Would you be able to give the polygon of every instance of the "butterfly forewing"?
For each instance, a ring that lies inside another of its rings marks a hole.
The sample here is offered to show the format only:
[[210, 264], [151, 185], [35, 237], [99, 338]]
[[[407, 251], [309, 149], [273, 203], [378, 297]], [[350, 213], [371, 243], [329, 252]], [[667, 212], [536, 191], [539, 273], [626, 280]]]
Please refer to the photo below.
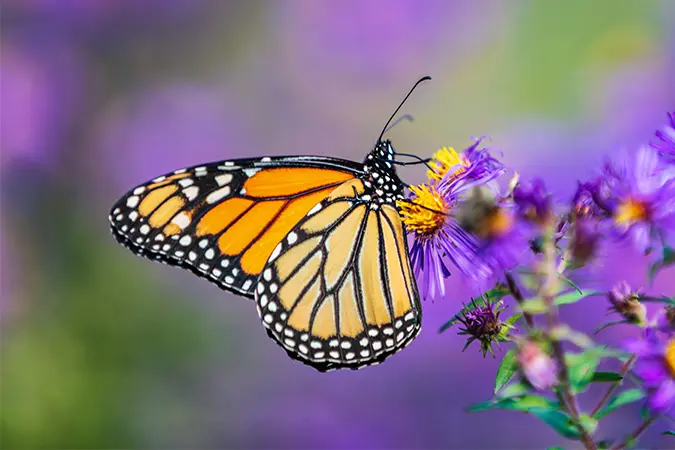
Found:
[[189, 269], [224, 288], [252, 298], [256, 281], [274, 248], [311, 209], [329, 195], [335, 188], [359, 175], [359, 164], [332, 158], [308, 157], [280, 157], [271, 158], [224, 161], [179, 170], [156, 178], [131, 190], [112, 207], [110, 215], [111, 228], [116, 239], [139, 255]]
[[344, 183], [311, 210], [275, 248], [259, 279], [255, 292], [258, 311], [270, 336], [283, 346], [290, 355], [320, 370], [343, 368], [356, 368], [377, 363], [406, 346], [419, 332], [421, 321], [419, 297], [407, 254], [407, 246], [398, 214], [393, 205], [373, 201], [362, 179], [354, 179]]

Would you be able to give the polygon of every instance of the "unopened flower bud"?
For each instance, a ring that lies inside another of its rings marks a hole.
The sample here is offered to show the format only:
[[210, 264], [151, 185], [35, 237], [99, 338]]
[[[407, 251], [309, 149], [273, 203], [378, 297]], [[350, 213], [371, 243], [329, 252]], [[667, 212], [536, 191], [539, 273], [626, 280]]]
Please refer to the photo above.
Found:
[[469, 339], [465, 347], [465, 350], [470, 343], [476, 340], [480, 342], [484, 357], [489, 350], [492, 354], [492, 343], [498, 340], [500, 334], [506, 325], [500, 319], [500, 315], [504, 310], [501, 302], [494, 304], [487, 299], [484, 306], [479, 306], [474, 302], [471, 309], [465, 309], [457, 320], [464, 326], [460, 330], [459, 335], [468, 335]]
[[558, 384], [558, 368], [556, 362], [543, 350], [539, 344], [531, 340], [527, 340], [520, 344], [517, 355], [517, 360], [521, 370], [528, 382], [538, 390], [547, 390]]
[[639, 301], [640, 293], [637, 291], [633, 291], [624, 280], [614, 286], [607, 296], [612, 305], [611, 309], [624, 317], [628, 321], [633, 324], [642, 325], [646, 324], [646, 307]]

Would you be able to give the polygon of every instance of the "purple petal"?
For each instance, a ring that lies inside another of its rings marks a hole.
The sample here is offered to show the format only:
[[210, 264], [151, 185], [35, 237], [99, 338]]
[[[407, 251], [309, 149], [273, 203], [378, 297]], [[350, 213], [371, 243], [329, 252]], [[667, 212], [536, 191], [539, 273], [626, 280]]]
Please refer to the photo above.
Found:
[[675, 380], [669, 379], [661, 384], [649, 397], [647, 403], [648, 407], [657, 413], [667, 412], [675, 403]]
[[669, 377], [669, 373], [664, 365], [663, 361], [660, 359], [640, 360], [634, 369], [634, 373], [640, 377], [643, 381], [645, 386], [650, 387], [655, 387], [663, 383]]

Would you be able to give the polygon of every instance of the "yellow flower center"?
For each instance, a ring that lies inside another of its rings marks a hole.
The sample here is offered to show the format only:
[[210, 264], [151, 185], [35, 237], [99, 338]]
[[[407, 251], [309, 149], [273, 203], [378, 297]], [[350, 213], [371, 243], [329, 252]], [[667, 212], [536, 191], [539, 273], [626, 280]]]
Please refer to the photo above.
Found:
[[675, 338], [671, 338], [666, 347], [665, 354], [665, 359], [666, 365], [670, 371], [672, 376], [675, 377]]
[[629, 198], [618, 205], [614, 218], [617, 223], [621, 225], [627, 225], [648, 219], [648, 205], [643, 201], [631, 198]]
[[450, 170], [454, 168], [454, 171], [451, 176], [457, 176], [468, 168], [470, 164], [467, 158], [463, 155], [459, 154], [451, 147], [443, 147], [434, 153], [432, 162], [430, 164], [433, 170], [428, 170], [427, 175], [430, 179], [440, 181]]
[[408, 229], [420, 235], [427, 236], [431, 236], [437, 233], [441, 229], [446, 219], [446, 214], [449, 209], [440, 194], [436, 191], [435, 187], [427, 185], [420, 185], [418, 186], [411, 186], [410, 190], [415, 196], [412, 201], [396, 201], [399, 207], [402, 220]]

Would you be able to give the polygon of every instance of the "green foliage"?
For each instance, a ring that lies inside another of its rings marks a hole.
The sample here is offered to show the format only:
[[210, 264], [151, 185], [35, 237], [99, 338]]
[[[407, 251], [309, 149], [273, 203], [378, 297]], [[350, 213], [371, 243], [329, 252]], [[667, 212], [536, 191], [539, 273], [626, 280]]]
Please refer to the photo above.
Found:
[[524, 301], [521, 305], [521, 308], [524, 313], [533, 314], [539, 314], [544, 313], [548, 311], [548, 307], [542, 298], [533, 298]]
[[568, 368], [569, 383], [573, 393], [577, 393], [584, 392], [593, 378], [595, 371], [601, 360], [601, 353], [596, 348], [579, 353], [567, 353], [565, 356], [565, 362]]
[[675, 264], [675, 249], [664, 245], [662, 256], [660, 259], [650, 265], [648, 269], [648, 277], [651, 282], [655, 277], [659, 271], [674, 264]]
[[661, 433], [662, 435], [675, 436], [675, 431], [670, 430], [666, 430], [668, 431], [665, 431]]
[[516, 397], [498, 398], [475, 404], [471, 406], [466, 410], [469, 412], [476, 412], [490, 410], [514, 410], [528, 412], [533, 408], [548, 409], [552, 409], [556, 410], [560, 408], [560, 403], [542, 396], [529, 394]]
[[575, 291], [564, 293], [556, 297], [555, 304], [558, 306], [576, 303], [583, 299], [591, 296], [604, 295], [604, 292], [589, 290], [575, 290]]
[[543, 396], [528, 394], [511, 397], [500, 397], [473, 405], [468, 408], [468, 412], [475, 412], [491, 410], [512, 410], [525, 412], [536, 417], [548, 425], [564, 437], [571, 439], [579, 439], [579, 431], [568, 415], [560, 411], [561, 405], [557, 402]]
[[498, 336], [497, 335], [497, 340], [501, 342], [507, 341], [509, 340], [508, 335], [510, 331], [514, 329], [514, 324], [522, 318], [522, 314], [515, 314], [510, 317], [504, 322], [503, 321], [502, 327]]
[[534, 390], [532, 386], [527, 380], [523, 379], [521, 380], [512, 382], [503, 387], [496, 395], [501, 398], [517, 397], [528, 393]]
[[602, 331], [610, 327], [622, 324], [629, 324], [631, 323], [627, 320], [624, 319], [622, 320], [615, 321], [604, 323], [597, 328], [594, 333], [594, 334], [598, 334]]
[[599, 371], [593, 374], [591, 381], [593, 383], [614, 382], [621, 381], [624, 377], [620, 374], [615, 372]]
[[580, 435], [578, 428], [574, 424], [570, 417], [566, 414], [556, 409], [546, 409], [534, 408], [528, 412], [544, 422], [561, 435], [566, 438], [571, 439], [579, 439]]
[[[549, 333], [552, 339], [571, 342], [578, 347], [585, 349], [592, 347], [594, 345], [591, 339], [583, 333], [572, 329], [566, 325], [558, 325]], [[597, 353], [600, 350], [596, 349]]]
[[[587, 290], [573, 290], [575, 291], [565, 292], [560, 294], [555, 298], [554, 303], [557, 306], [572, 304], [576, 303], [588, 297], [603, 294], [602, 292]], [[548, 307], [542, 298], [534, 297], [523, 302], [521, 306], [522, 310], [526, 313], [533, 314], [540, 314], [548, 311]]]
[[607, 405], [597, 412], [594, 417], [598, 420], [606, 416], [615, 410], [620, 407], [640, 400], [646, 396], [640, 389], [634, 388], [621, 392], [610, 400]]
[[516, 357], [516, 348], [512, 348], [504, 355], [497, 372], [494, 383], [494, 393], [496, 393], [504, 387], [511, 379], [517, 370], [518, 368]]
[[480, 307], [485, 306], [487, 298], [491, 303], [495, 303], [510, 294], [510, 290], [504, 285], [498, 282], [491, 290], [487, 291], [480, 296], [471, 299], [471, 301], [467, 304], [456, 314], [453, 317], [440, 327], [439, 332], [440, 334], [450, 328], [457, 323], [460, 317], [465, 313]]

